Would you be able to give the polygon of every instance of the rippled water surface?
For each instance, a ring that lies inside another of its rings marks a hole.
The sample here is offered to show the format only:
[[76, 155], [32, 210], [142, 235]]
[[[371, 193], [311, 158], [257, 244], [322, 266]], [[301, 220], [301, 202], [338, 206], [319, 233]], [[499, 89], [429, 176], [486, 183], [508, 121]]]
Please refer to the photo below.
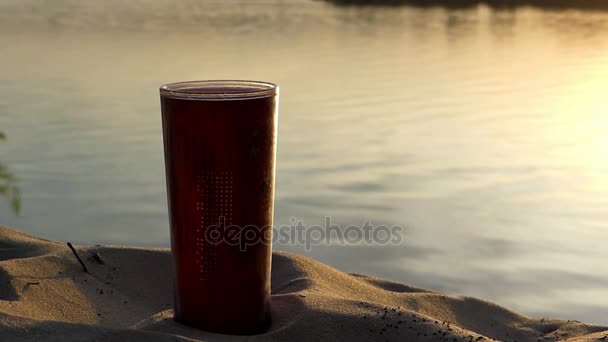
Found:
[[[380, 8], [341, 7], [318, 1], [200, 1], [138, 0], [76, 1], [0, 0], [0, 129], [8, 138], [0, 144], [0, 162], [17, 177], [22, 196], [20, 215], [15, 215], [6, 199], [0, 198], [0, 222], [49, 239], [151, 246], [169, 245], [158, 93], [158, 85], [170, 81], [193, 79], [263, 79], [281, 84], [281, 101], [275, 225], [289, 224], [293, 216], [308, 225], [322, 223], [327, 215], [337, 224], [384, 224], [406, 226], [401, 246], [314, 246], [307, 254], [347, 271], [370, 274], [452, 293], [482, 297], [531, 315], [563, 317], [608, 324], [608, 155], [608, 12], [523, 8], [496, 10], [484, 6], [462, 9], [399, 7]], [[302, 246], [274, 246], [278, 249], [303, 252]]]

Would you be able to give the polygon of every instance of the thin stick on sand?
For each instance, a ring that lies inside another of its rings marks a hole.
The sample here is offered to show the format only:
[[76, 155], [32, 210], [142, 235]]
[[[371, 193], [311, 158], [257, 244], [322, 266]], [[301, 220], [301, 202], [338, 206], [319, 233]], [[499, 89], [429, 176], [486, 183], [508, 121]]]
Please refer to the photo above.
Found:
[[87, 268], [77, 253], [75, 249], [71, 243], [69, 242], [67, 242], [68, 247], [70, 248], [77, 259], [83, 268], [84, 272], [89, 273]]

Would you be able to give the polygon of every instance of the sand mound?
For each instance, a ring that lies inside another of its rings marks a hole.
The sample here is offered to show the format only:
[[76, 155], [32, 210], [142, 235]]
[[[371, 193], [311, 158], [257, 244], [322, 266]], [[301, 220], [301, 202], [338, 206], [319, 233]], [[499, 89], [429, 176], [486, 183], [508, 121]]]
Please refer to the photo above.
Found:
[[[507, 341], [587, 341], [608, 340], [608, 328], [590, 325], [575, 321], [533, 319], [480, 299], [452, 296], [362, 275], [344, 273], [309, 258], [294, 254], [275, 252], [273, 256], [272, 285], [272, 327], [266, 334], [249, 337], [230, 336], [204, 332], [178, 324], [172, 319], [172, 275], [170, 253], [168, 249], [147, 249], [112, 246], [75, 246], [89, 269], [86, 274], [65, 244], [37, 238], [0, 226], [0, 340], [13, 341], [125, 341], [186, 341], [253, 340], [440, 341], [480, 341], [493, 339]], [[103, 264], [90, 257], [96, 252], [103, 258]]]

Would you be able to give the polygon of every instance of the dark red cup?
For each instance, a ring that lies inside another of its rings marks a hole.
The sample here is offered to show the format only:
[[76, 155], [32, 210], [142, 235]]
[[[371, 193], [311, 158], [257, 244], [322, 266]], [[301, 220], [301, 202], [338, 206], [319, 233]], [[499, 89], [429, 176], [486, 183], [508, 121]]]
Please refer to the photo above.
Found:
[[260, 333], [266, 330], [270, 323], [270, 286], [276, 145], [278, 112], [278, 87], [271, 83], [251, 81], [194, 81], [163, 85], [160, 89], [168, 202], [170, 219], [171, 245], [175, 271], [174, 309], [177, 321], [212, 332], [246, 335]]

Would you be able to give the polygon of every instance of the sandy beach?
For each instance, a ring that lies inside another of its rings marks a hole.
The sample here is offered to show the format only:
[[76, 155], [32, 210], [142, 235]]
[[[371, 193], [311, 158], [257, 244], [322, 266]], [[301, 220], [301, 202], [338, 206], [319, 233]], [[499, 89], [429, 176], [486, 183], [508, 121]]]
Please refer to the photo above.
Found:
[[[246, 337], [222, 335], [204, 332], [177, 323], [173, 320], [171, 255], [168, 249], [148, 249], [118, 246], [75, 246], [90, 273], [85, 272], [65, 242], [48, 241], [0, 226], [0, 341], [188, 341], [267, 340], [413, 341], [480, 341], [485, 340], [518, 341], [606, 341], [608, 334], [608, 327], [595, 326], [576, 321], [553, 320], [548, 318], [530, 318], [481, 299], [451, 296], [363, 275], [345, 273], [306, 257], [289, 253], [275, 252], [272, 261], [272, 327], [266, 334]], [[97, 252], [103, 263], [93, 257]]]

